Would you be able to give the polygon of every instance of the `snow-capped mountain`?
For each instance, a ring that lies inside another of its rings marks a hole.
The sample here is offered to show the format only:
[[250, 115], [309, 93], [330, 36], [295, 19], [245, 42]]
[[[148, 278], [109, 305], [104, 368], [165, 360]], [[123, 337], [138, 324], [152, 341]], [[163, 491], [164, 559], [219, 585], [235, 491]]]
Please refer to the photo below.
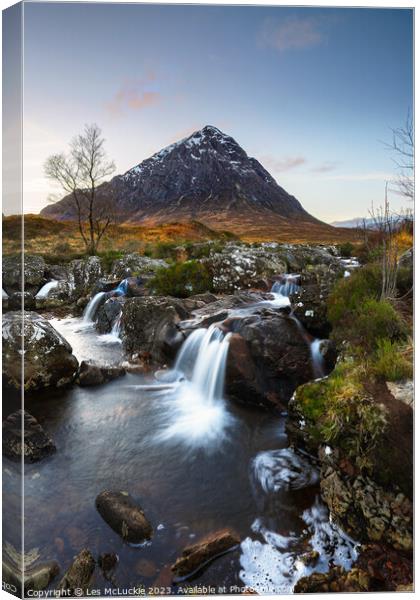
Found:
[[[255, 158], [250, 158], [234, 139], [213, 126], [207, 126], [188, 137], [165, 148], [123, 174], [115, 177], [108, 183], [103, 184], [100, 189], [100, 197], [112, 197], [120, 221], [161, 223], [173, 221], [198, 220], [217, 228], [229, 229], [229, 220], [252, 215], [269, 219], [270, 215], [288, 219], [297, 219], [314, 223], [320, 223], [305, 211], [297, 199], [286, 192]], [[61, 219], [70, 219], [75, 217], [72, 199], [68, 197], [42, 210], [43, 215]]]

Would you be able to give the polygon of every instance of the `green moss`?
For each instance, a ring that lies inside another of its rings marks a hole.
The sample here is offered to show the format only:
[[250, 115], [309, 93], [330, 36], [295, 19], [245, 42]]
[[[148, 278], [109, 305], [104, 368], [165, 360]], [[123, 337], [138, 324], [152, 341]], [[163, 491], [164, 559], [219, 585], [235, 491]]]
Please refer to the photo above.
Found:
[[398, 381], [404, 379], [413, 377], [413, 364], [409, 357], [406, 356], [406, 349], [388, 339], [383, 339], [378, 342], [376, 351], [372, 361], [372, 370], [378, 378], [387, 381]]
[[361, 304], [356, 314], [354, 325], [350, 330], [350, 334], [355, 342], [359, 343], [361, 348], [370, 352], [375, 350], [380, 340], [387, 339], [391, 341], [403, 340], [406, 337], [408, 332], [405, 324], [399, 314], [389, 302], [381, 300], [369, 299]]
[[183, 263], [176, 263], [167, 268], [162, 268], [158, 270], [154, 278], [151, 279], [147, 286], [155, 293], [161, 295], [168, 295], [182, 298], [212, 290], [212, 278], [207, 266], [195, 260], [191, 260]]
[[108, 272], [111, 270], [112, 265], [114, 261], [124, 257], [124, 252], [110, 249], [103, 252], [98, 253], [98, 255], [101, 259], [102, 265], [105, 271]]
[[365, 393], [362, 381], [364, 371], [361, 365], [350, 360], [339, 364], [329, 377], [321, 381], [313, 382], [300, 387], [296, 392], [296, 401], [299, 412], [304, 416], [307, 428], [312, 438], [319, 442], [333, 445], [342, 449], [347, 457], [354, 459], [359, 468], [368, 469], [371, 465], [372, 452], [385, 430], [387, 425], [386, 412], [384, 407], [376, 403]]

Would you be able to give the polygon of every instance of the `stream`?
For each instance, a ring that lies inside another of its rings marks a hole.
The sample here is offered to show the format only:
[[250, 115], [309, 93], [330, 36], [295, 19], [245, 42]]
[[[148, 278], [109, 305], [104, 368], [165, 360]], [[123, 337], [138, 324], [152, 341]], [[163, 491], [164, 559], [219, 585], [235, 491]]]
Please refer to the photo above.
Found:
[[[25, 521], [25, 550], [40, 561], [57, 560], [63, 573], [80, 550], [86, 546], [96, 558], [100, 553], [115, 552], [120, 558], [113, 585], [122, 588], [144, 585], [147, 593], [181, 593], [184, 583], [172, 583], [170, 567], [185, 548], [209, 533], [228, 527], [235, 529], [242, 541], [240, 547], [214, 561], [191, 580], [188, 585], [213, 586], [227, 594], [248, 587], [262, 594], [291, 593], [297, 579], [314, 571], [327, 571], [331, 561], [348, 569], [357, 556], [356, 544], [329, 522], [329, 514], [320, 500], [317, 470], [308, 457], [289, 449], [285, 426], [286, 415], [275, 415], [223, 399], [223, 369], [229, 338], [211, 329], [195, 331], [184, 344], [173, 370], [154, 377], [131, 373], [100, 387], [78, 387], [27, 398], [27, 409], [39, 420], [55, 441], [58, 452], [40, 463], [25, 465], [25, 512], [32, 517]], [[95, 508], [95, 497], [105, 489], [126, 490], [138, 501], [154, 528], [153, 540], [138, 546], [128, 545], [106, 524]], [[70, 343], [79, 361], [93, 356], [100, 362], [119, 362], [122, 356], [121, 344], [116, 333], [101, 337], [87, 319], [51, 319], [52, 324]], [[18, 466], [5, 458], [3, 480], [7, 494], [5, 502], [12, 502], [19, 492]], [[4, 535], [17, 549], [19, 545], [18, 532], [6, 523]], [[103, 589], [111, 585], [96, 567], [92, 586]], [[301, 556], [314, 550], [319, 553], [309, 566]], [[273, 301], [279, 307], [284, 301], [278, 295]], [[14, 409], [6, 401], [5, 414]]]

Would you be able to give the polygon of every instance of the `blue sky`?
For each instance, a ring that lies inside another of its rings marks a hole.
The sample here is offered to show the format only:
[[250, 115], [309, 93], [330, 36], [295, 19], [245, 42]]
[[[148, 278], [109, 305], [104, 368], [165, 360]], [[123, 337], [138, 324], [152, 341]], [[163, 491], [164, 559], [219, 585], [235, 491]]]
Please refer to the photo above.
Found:
[[[210, 123], [232, 135], [251, 156], [257, 157], [287, 191], [295, 195], [309, 212], [327, 221], [366, 215], [372, 202], [377, 205], [383, 200], [385, 180], [396, 176], [391, 154], [382, 142], [391, 141], [391, 127], [401, 127], [412, 104], [412, 11], [403, 9], [338, 9], [235, 6], [177, 6], [29, 3], [25, 5], [25, 212], [39, 212], [53, 189], [43, 176], [42, 165], [49, 153], [60, 151], [85, 123], [96, 122], [102, 127], [110, 156], [115, 159], [119, 174], [168, 144]], [[391, 199], [395, 210], [405, 203], [397, 194]]]

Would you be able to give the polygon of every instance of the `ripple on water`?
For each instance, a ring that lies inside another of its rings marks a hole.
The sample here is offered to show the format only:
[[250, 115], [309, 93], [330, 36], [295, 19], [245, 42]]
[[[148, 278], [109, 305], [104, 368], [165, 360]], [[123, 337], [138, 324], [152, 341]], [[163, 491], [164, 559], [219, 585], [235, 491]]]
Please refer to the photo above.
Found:
[[307, 459], [296, 453], [290, 448], [267, 451], [259, 453], [254, 459], [252, 464], [253, 476], [256, 482], [262, 489], [266, 493], [276, 492], [280, 490], [296, 490], [316, 484], [319, 480], [318, 472]]

